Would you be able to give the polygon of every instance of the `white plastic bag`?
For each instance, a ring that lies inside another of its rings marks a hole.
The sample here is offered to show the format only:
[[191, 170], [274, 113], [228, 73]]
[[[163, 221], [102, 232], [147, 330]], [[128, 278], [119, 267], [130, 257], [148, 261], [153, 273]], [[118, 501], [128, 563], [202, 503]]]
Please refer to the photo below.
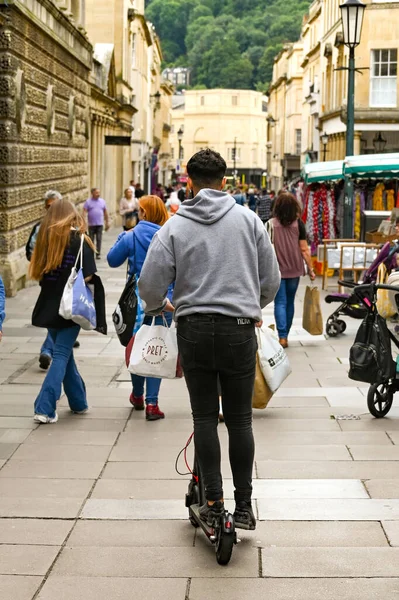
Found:
[[258, 355], [261, 369], [268, 385], [272, 393], [275, 393], [284, 381], [290, 374], [292, 370], [286, 354], [279, 342], [275, 334], [270, 328], [257, 328], [258, 342]]
[[128, 369], [132, 373], [140, 376], [171, 379], [175, 379], [177, 366], [178, 352], [176, 328], [174, 322], [169, 329], [165, 318], [164, 325], [155, 325], [155, 316], [150, 326], [143, 324], [135, 336]]

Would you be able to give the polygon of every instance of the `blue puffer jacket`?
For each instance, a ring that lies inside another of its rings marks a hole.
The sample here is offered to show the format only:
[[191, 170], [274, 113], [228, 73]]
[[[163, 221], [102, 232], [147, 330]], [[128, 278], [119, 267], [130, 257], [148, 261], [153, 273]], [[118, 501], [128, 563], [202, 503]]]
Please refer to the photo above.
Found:
[[5, 290], [2, 278], [0, 275], [0, 331], [2, 331], [2, 327], [5, 317]]
[[[151, 242], [155, 234], [160, 228], [160, 226], [148, 221], [140, 221], [134, 229], [127, 232], [122, 232], [113, 246], [108, 253], [107, 260], [110, 267], [115, 268], [121, 266], [128, 259], [128, 273], [130, 277], [133, 273], [139, 278]], [[173, 293], [173, 285], [168, 288], [168, 297], [171, 301]]]

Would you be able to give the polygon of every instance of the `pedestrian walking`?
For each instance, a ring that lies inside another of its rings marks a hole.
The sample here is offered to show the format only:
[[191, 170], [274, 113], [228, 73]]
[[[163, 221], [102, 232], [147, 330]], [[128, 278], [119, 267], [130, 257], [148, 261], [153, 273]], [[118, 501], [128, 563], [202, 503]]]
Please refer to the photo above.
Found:
[[274, 306], [275, 320], [281, 344], [284, 348], [288, 347], [288, 337], [293, 321], [295, 306], [295, 298], [301, 276], [305, 275], [304, 261], [306, 263], [311, 281], [315, 280], [315, 274], [311, 262], [311, 256], [307, 240], [306, 228], [300, 217], [300, 208], [295, 196], [288, 192], [281, 192], [275, 202], [273, 217], [268, 223], [268, 227], [274, 246], [282, 277], [280, 287], [275, 299]]
[[[53, 354], [53, 344], [52, 339], [49, 333], [47, 333], [46, 337], [41, 347], [39, 358], [39, 367], [44, 370], [47, 370], [51, 362]], [[37, 238], [42, 221], [38, 221], [33, 228], [31, 232], [25, 249], [27, 261], [30, 261], [35, 247]], [[55, 190], [48, 190], [44, 196], [45, 210], [47, 211], [56, 200], [62, 199], [61, 193]], [[77, 339], [73, 347], [75, 348], [79, 347], [80, 343]]]
[[5, 289], [2, 277], [0, 276], [0, 342], [2, 341], [3, 333], [3, 323], [5, 319], [6, 314], [5, 313]]
[[143, 195], [144, 197], [145, 193], [138, 182], [135, 186], [135, 197], [138, 201]]
[[[150, 245], [154, 236], [168, 220], [169, 216], [164, 203], [159, 197], [151, 195], [140, 198], [139, 203], [139, 224], [131, 231], [120, 234], [116, 242], [107, 255], [107, 259], [109, 266], [114, 268], [118, 267], [128, 260], [128, 277], [135, 275], [136, 281], [141, 275], [141, 271]], [[133, 389], [129, 401], [136, 410], [143, 410], [146, 405], [146, 419], [151, 421], [165, 418], [164, 413], [160, 410], [158, 401], [161, 379], [149, 377], [146, 378], [132, 374], [131, 376]], [[144, 324], [151, 324], [153, 318], [147, 315], [144, 319]], [[163, 325], [163, 319], [160, 315], [155, 321], [155, 325]], [[167, 313], [165, 317], [170, 327], [172, 319], [171, 313]], [[168, 298], [172, 298], [173, 289], [171, 285], [168, 290]], [[145, 405], [144, 402], [144, 391], [145, 393]]]
[[256, 522], [251, 503], [254, 442], [252, 427], [252, 404], [257, 348], [255, 324], [261, 325], [262, 309], [273, 300], [279, 286], [280, 278], [277, 261], [265, 228], [254, 213], [238, 205], [230, 195], [222, 191], [225, 186], [226, 161], [216, 152], [207, 148], [195, 154], [187, 164], [188, 184], [195, 197], [184, 202], [176, 215], [155, 235], [140, 276], [139, 289], [148, 314], [157, 314], [170, 308], [167, 293], [169, 285], [175, 281], [173, 301], [177, 323], [179, 349], [193, 413], [195, 446], [204, 481], [207, 502], [200, 510], [201, 518], [211, 526], [224, 510], [224, 495], [220, 469], [221, 455], [217, 429], [219, 412], [218, 377], [221, 385], [224, 418], [229, 436], [229, 454], [235, 490], [236, 509], [234, 514], [237, 528], [255, 529]]
[[246, 202], [246, 196], [240, 189], [236, 189], [235, 191], [234, 189], [233, 197], [236, 203], [242, 206], [245, 206]]
[[97, 188], [92, 188], [91, 193], [91, 197], [84, 204], [84, 211], [87, 215], [89, 235], [94, 244], [95, 239], [96, 241], [96, 246], [97, 258], [101, 260], [101, 254], [102, 238], [104, 226], [106, 231], [109, 229], [109, 218], [105, 200], [100, 197], [100, 190]]
[[138, 216], [138, 201], [133, 194], [130, 188], [124, 190], [124, 195], [120, 202], [120, 214], [123, 219], [123, 229], [127, 231], [133, 228], [137, 224]]
[[271, 195], [272, 194], [268, 194], [266, 188], [263, 188], [261, 193], [257, 199], [257, 214], [264, 224], [271, 218], [273, 209], [274, 201]]
[[250, 187], [248, 190], [247, 196], [248, 200], [248, 205], [249, 209], [255, 212], [256, 211], [256, 207], [257, 201], [256, 191], [254, 187]]
[[[29, 269], [29, 274], [31, 278], [40, 282], [40, 293], [33, 311], [32, 322], [33, 326], [47, 328], [53, 344], [53, 356], [51, 364], [34, 405], [34, 421], [41, 423], [56, 423], [58, 419], [56, 411], [56, 404], [60, 397], [63, 385], [71, 410], [78, 415], [88, 410], [85, 385], [77, 369], [73, 354], [73, 347], [81, 328], [71, 320], [66, 320], [58, 314], [65, 286], [75, 263], [81, 244], [81, 235], [85, 232], [86, 226], [83, 218], [78, 213], [74, 205], [65, 200], [56, 200], [48, 210], [41, 225]], [[96, 271], [94, 255], [94, 246], [91, 240], [86, 236], [83, 248], [83, 271], [86, 282], [90, 280]]]

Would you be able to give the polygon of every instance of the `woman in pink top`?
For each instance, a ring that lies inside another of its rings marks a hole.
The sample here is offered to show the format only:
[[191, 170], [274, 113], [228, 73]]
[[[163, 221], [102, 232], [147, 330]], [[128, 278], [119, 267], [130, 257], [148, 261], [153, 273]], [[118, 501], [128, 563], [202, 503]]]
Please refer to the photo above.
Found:
[[288, 336], [293, 322], [295, 297], [301, 276], [305, 275], [305, 263], [306, 263], [311, 281], [315, 280], [315, 274], [312, 267], [310, 251], [307, 241], [306, 228], [300, 217], [300, 208], [295, 196], [287, 192], [280, 192], [274, 207], [273, 218], [270, 222], [274, 246], [281, 273], [281, 284], [274, 302], [275, 319], [281, 344], [284, 348], [288, 347]]

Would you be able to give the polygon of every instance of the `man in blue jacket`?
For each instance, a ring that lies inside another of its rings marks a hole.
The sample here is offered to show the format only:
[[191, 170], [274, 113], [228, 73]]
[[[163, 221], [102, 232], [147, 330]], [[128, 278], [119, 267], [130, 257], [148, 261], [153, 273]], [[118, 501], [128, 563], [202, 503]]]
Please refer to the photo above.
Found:
[[255, 373], [257, 344], [254, 324], [261, 325], [262, 309], [273, 300], [280, 284], [280, 274], [275, 254], [264, 226], [255, 213], [237, 204], [232, 196], [221, 191], [225, 185], [226, 162], [218, 153], [208, 149], [196, 153], [188, 163], [189, 186], [195, 198], [184, 201], [174, 218], [169, 220], [154, 237], [141, 272], [139, 283], [140, 296], [146, 305], [146, 313], [154, 314], [173, 309], [167, 298], [168, 286], [175, 281], [173, 301], [177, 323], [178, 343], [193, 413], [195, 446], [204, 480], [207, 502], [200, 510], [201, 518], [211, 527], [224, 511], [223, 488], [220, 468], [221, 454], [217, 430], [219, 410], [218, 377], [221, 385], [224, 417], [229, 434], [229, 455], [235, 490], [236, 509], [234, 515], [237, 528], [255, 529], [256, 522], [251, 503], [254, 442], [252, 427], [252, 401]]

